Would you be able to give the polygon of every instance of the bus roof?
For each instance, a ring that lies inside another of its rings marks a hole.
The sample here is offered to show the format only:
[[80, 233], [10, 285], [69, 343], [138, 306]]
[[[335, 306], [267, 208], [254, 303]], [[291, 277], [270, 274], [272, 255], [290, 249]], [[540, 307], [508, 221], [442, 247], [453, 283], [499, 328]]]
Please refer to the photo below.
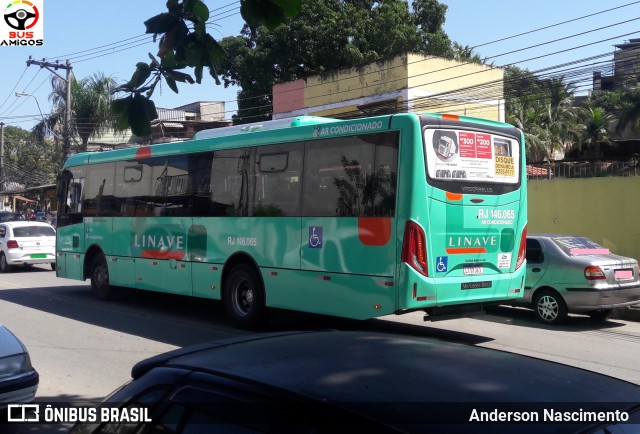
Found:
[[[412, 118], [414, 123], [417, 119], [431, 118], [436, 122], [466, 122], [504, 128], [515, 128], [510, 125], [489, 120], [463, 116], [428, 113], [415, 113], [409, 112], [354, 119], [340, 119], [316, 116], [302, 116], [200, 131], [189, 141], [172, 142], [136, 147], [125, 148], [102, 152], [87, 152], [75, 154], [69, 157], [65, 163], [65, 167], [70, 167], [88, 164], [144, 158], [152, 156], [183, 154], [187, 149], [192, 152], [209, 151], [222, 144], [230, 148], [247, 145], [256, 141], [251, 133], [264, 133], [265, 144], [273, 140], [278, 130], [285, 130], [286, 140], [298, 140], [312, 134], [315, 138], [381, 131], [387, 130], [391, 124], [391, 119]], [[226, 137], [230, 137], [230, 141], [219, 142]]]
[[203, 130], [198, 132], [194, 135], [193, 140], [197, 140], [209, 138], [256, 132], [259, 131], [266, 131], [301, 126], [313, 125], [338, 121], [338, 119], [314, 116], [299, 116], [292, 118], [286, 118], [274, 120], [234, 126], [211, 129]]

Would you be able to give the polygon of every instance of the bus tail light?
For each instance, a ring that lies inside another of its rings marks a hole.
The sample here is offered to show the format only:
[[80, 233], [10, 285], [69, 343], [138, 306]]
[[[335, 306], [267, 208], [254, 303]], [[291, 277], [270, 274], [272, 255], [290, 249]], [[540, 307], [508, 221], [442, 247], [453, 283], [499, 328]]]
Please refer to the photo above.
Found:
[[598, 266], [587, 266], [584, 270], [584, 274], [586, 279], [589, 280], [601, 280], [605, 279], [605, 275], [602, 269]]
[[527, 226], [525, 226], [522, 232], [521, 237], [518, 253], [516, 265], [516, 270], [524, 263], [526, 256], [526, 244]]
[[9, 240], [6, 244], [6, 245], [8, 249], [15, 249], [19, 248], [19, 245], [17, 241], [15, 240]]
[[405, 228], [402, 252], [402, 261], [406, 263], [414, 269], [425, 276], [428, 276], [426, 249], [426, 237], [422, 228], [414, 222], [411, 221], [407, 221]]

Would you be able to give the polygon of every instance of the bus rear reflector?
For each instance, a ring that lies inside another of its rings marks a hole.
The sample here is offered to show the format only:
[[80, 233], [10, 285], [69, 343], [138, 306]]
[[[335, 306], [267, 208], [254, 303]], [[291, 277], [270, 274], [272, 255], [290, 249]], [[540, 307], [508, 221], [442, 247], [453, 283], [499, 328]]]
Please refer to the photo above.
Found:
[[526, 244], [527, 226], [525, 226], [522, 232], [521, 237], [518, 253], [516, 265], [516, 270], [524, 263], [526, 256]]
[[414, 269], [425, 276], [428, 276], [426, 249], [426, 237], [422, 228], [413, 221], [407, 221], [405, 228], [402, 252], [402, 261], [406, 263]]

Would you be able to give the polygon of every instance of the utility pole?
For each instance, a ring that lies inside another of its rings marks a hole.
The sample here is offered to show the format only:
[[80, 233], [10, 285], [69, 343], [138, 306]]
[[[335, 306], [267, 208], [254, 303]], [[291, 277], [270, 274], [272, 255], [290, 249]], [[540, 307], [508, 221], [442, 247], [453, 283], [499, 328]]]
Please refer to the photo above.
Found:
[[[63, 134], [63, 148], [62, 152], [63, 162], [69, 157], [70, 141], [71, 111], [71, 85], [70, 76], [72, 68], [70, 60], [67, 59], [65, 66], [57, 62], [53, 63], [44, 61], [34, 61], [30, 56], [26, 63], [29, 66], [34, 64], [47, 69], [58, 77], [65, 83], [66, 97], [65, 118]], [[66, 69], [66, 78], [57, 73], [57, 69]]]
[[0, 122], [0, 191], [4, 191], [4, 125], [6, 125], [2, 122]]

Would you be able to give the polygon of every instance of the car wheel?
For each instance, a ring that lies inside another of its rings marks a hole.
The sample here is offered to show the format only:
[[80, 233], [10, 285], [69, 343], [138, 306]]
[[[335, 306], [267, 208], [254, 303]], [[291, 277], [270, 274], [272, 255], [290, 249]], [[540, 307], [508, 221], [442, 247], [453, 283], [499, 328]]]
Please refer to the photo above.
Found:
[[559, 324], [565, 321], [567, 316], [567, 310], [566, 305], [562, 297], [554, 290], [545, 289], [536, 293], [534, 301], [534, 309], [539, 320], [546, 324], [553, 325]]
[[10, 272], [12, 268], [12, 265], [8, 264], [4, 253], [0, 253], [0, 272], [5, 273]]
[[225, 282], [223, 299], [226, 312], [232, 322], [239, 327], [250, 329], [260, 327], [266, 320], [265, 292], [261, 281], [254, 267], [245, 264], [241, 264], [234, 267], [226, 278]]
[[56, 263], [54, 262], [52, 263], [50, 263], [51, 268], [54, 272], [56, 269]]
[[605, 320], [610, 317], [611, 314], [613, 310], [611, 309], [597, 309], [599, 310], [595, 310], [588, 312], [588, 314], [592, 320], [601, 321]]
[[96, 298], [103, 300], [108, 300], [112, 298], [113, 292], [109, 282], [109, 275], [107, 263], [104, 255], [100, 254], [93, 261], [91, 269], [91, 289]]

